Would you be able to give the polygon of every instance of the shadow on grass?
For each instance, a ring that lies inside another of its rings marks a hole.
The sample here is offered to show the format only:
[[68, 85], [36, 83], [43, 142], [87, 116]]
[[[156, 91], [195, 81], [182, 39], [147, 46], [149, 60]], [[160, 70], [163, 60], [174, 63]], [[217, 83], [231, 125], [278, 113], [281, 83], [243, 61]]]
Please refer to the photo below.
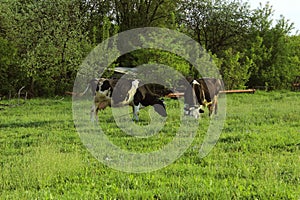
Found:
[[[3, 124], [2, 123], [0, 127], [3, 128], [31, 128], [38, 127], [53, 126], [51, 125], [59, 123], [64, 124], [66, 124], [66, 121], [60, 120], [45, 120], [47, 121], [43, 121], [25, 122], [16, 122]], [[68, 120], [68, 123], [73, 123], [73, 121], [72, 120]]]
[[226, 143], [234, 143], [242, 141], [241, 140], [241, 138], [237, 136], [228, 136], [225, 138], [221, 138], [220, 137], [219, 142]]

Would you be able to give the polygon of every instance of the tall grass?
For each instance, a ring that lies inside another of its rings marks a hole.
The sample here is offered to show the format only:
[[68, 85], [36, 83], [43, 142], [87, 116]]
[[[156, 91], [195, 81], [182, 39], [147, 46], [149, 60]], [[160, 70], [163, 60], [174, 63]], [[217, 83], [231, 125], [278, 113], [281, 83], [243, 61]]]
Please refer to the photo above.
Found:
[[[25, 104], [14, 107], [4, 107], [0, 112], [0, 199], [172, 199], [300, 199], [300, 93], [283, 91], [277, 92], [258, 92], [254, 94], [235, 94], [227, 95], [227, 116], [223, 131], [217, 144], [207, 157], [200, 159], [199, 150], [209, 119], [206, 112], [200, 121], [201, 125], [193, 142], [183, 156], [170, 165], [156, 172], [137, 174], [120, 172], [109, 168], [96, 160], [83, 145], [74, 127], [72, 117], [71, 100], [41, 99], [28, 100]], [[179, 109], [178, 101], [166, 100], [170, 115], [160, 133], [146, 139], [136, 138], [126, 134], [118, 129], [111, 115], [110, 108], [102, 112], [99, 124], [114, 143], [127, 150], [147, 152], [160, 148], [171, 141], [180, 122], [176, 115]], [[150, 120], [147, 109], [140, 112], [140, 126], [147, 126]]]

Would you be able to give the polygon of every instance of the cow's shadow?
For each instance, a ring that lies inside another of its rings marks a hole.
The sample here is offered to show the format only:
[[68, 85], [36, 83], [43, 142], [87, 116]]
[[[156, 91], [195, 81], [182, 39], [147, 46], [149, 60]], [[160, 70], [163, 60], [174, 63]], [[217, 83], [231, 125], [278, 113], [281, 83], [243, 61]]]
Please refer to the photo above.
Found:
[[[58, 120], [45, 120], [43, 121], [26, 122], [15, 122], [11, 123], [1, 124], [1, 128], [29, 128], [42, 127], [49, 126], [54, 123], [58, 123], [62, 124], [66, 123], [66, 121]], [[72, 120], [70, 120], [70, 123], [72, 123]]]

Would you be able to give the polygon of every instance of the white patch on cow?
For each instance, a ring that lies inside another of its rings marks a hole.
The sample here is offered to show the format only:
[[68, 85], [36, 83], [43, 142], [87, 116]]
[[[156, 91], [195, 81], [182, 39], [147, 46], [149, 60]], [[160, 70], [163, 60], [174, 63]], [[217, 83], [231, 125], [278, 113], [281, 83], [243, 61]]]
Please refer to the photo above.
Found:
[[104, 90], [106, 91], [100, 91], [96, 93], [96, 96], [100, 97], [104, 97], [109, 96], [109, 90]]
[[195, 85], [200, 85], [200, 84], [197, 80], [193, 80], [192, 84]]
[[132, 80], [132, 85], [130, 89], [131, 90], [129, 90], [127, 95], [128, 95], [124, 102], [121, 104], [127, 105], [125, 104], [129, 104], [133, 101], [135, 93], [136, 93], [139, 83], [139, 82], [138, 80], [134, 80], [133, 82]]
[[136, 89], [138, 88], [139, 82], [138, 80], [134, 80], [132, 83], [132, 87]]

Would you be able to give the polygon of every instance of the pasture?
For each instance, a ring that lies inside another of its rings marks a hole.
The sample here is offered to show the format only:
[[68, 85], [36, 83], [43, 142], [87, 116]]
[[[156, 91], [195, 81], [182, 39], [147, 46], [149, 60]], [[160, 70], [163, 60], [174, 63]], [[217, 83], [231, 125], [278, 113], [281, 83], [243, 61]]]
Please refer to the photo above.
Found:
[[[19, 106], [5, 107], [0, 107], [0, 199], [296, 199], [300, 199], [300, 93], [284, 91], [268, 92], [259, 91], [254, 94], [233, 94], [227, 95], [227, 115], [223, 130], [218, 142], [209, 155], [202, 159], [198, 157], [198, 152], [204, 132], [200, 128], [208, 125], [209, 119], [206, 111], [201, 120], [201, 125], [192, 144], [182, 156], [172, 164], [158, 171], [137, 174], [121, 172], [110, 168], [102, 164], [92, 156], [82, 143], [74, 127], [72, 116], [72, 103], [71, 98], [57, 99], [32, 99]], [[162, 129], [161, 133], [142, 141], [121, 133], [110, 116], [110, 108], [99, 113], [101, 126], [112, 141], [123, 148], [135, 151], [151, 151], [161, 147], [172, 139], [172, 133], [179, 123], [175, 114], [170, 118], [166, 120], [166, 126]], [[178, 112], [178, 103], [173, 100], [166, 100], [168, 114]], [[140, 118], [145, 120], [137, 123], [147, 123], [147, 110], [142, 110]], [[17, 103], [12, 100], [2, 102], [8, 104]]]

